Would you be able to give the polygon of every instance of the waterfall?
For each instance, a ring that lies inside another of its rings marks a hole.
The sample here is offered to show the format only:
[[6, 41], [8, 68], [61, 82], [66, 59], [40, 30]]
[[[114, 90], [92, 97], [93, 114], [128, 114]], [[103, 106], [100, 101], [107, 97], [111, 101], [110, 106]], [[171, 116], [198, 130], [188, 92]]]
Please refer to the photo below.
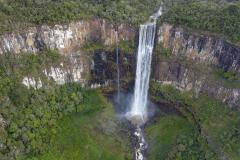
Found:
[[141, 127], [147, 120], [147, 112], [148, 94], [149, 84], [151, 69], [152, 54], [154, 46], [155, 35], [156, 31], [156, 22], [158, 17], [162, 15], [162, 8], [161, 6], [157, 13], [153, 14], [150, 18], [150, 22], [148, 22], [142, 25], [140, 25], [139, 36], [139, 42], [137, 58], [137, 62], [136, 75], [134, 93], [133, 99], [130, 111], [126, 115], [129, 120], [136, 126], [134, 133], [135, 138], [136, 136], [137, 144], [139, 144], [135, 146], [135, 159], [138, 160], [145, 160], [144, 153], [145, 152], [147, 148], [147, 144], [145, 140], [143, 132]]
[[149, 82], [151, 70], [152, 53], [153, 51], [154, 43], [156, 28], [156, 21], [159, 16], [161, 16], [162, 12], [162, 8], [160, 7], [159, 11], [150, 17], [150, 22], [148, 22], [142, 25], [140, 25], [139, 38], [139, 42], [137, 58], [137, 64], [136, 75], [134, 93], [131, 109], [127, 116], [128, 116], [131, 121], [135, 124], [140, 125], [144, 123], [147, 119], [147, 108], [148, 96]]
[[155, 22], [151, 22], [140, 26], [139, 41], [138, 53], [137, 60], [137, 65], [136, 74], [135, 85], [133, 101], [132, 106], [130, 113], [130, 116], [134, 119], [135, 123], [140, 123], [145, 121], [146, 120], [147, 110], [146, 112], [147, 101], [149, 82], [150, 75], [151, 69], [151, 65], [152, 53], [154, 42], [156, 24]]
[[116, 38], [116, 57], [117, 71], [117, 103], [119, 103], [120, 99], [120, 75], [119, 60], [119, 53], [118, 38], [118, 34], [119, 33], [115, 32]]

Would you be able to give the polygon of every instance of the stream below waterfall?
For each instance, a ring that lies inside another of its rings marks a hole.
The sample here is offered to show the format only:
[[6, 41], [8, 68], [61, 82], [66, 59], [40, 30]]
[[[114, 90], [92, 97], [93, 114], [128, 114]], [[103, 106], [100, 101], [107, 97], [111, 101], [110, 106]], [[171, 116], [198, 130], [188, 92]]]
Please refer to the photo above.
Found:
[[175, 107], [171, 107], [160, 104], [156, 104], [152, 102], [149, 100], [147, 104], [148, 110], [148, 120], [143, 126], [139, 127], [134, 125], [126, 119], [125, 115], [126, 111], [128, 111], [131, 106], [130, 106], [133, 95], [132, 91], [128, 91], [122, 90], [122, 91], [118, 93], [117, 91], [113, 93], [107, 94], [105, 95], [111, 102], [113, 104], [116, 115], [125, 123], [127, 123], [127, 125], [131, 133], [131, 140], [134, 157], [135, 160], [145, 160], [147, 159], [148, 147], [147, 139], [145, 137], [144, 131], [146, 126], [150, 124], [154, 123], [154, 118], [159, 116], [162, 114], [178, 114], [178, 111], [173, 108]]
[[137, 140], [137, 146], [135, 146], [135, 159], [138, 160], [144, 160], [144, 152], [145, 152], [147, 148], [147, 144], [144, 136], [142, 128], [138, 127], [137, 127], [134, 132], [134, 136], [136, 136]]

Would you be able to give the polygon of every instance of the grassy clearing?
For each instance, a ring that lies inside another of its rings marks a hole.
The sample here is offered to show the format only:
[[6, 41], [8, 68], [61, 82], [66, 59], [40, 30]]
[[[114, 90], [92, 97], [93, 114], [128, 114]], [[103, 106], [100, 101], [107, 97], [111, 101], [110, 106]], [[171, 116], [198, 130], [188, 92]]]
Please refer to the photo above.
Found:
[[62, 119], [58, 124], [58, 133], [52, 143], [47, 152], [46, 152], [41, 155], [31, 157], [26, 160], [89, 160], [127, 160], [132, 158], [128, 140], [126, 135], [124, 136], [119, 133], [119, 125], [117, 121], [113, 115], [112, 106], [106, 100], [103, 96], [98, 93], [94, 91], [88, 91], [89, 99], [84, 103], [85, 107], [89, 108], [93, 108], [93, 106], [98, 106], [101, 108], [105, 108], [98, 111], [90, 110], [83, 113], [76, 113]]
[[234, 160], [238, 160], [240, 155], [240, 140], [239, 142], [240, 136], [240, 118], [239, 113], [235, 112], [232, 111], [221, 103], [216, 101], [212, 101], [208, 96], [202, 96], [201, 98], [196, 100], [197, 101], [192, 101], [192, 112], [196, 113], [196, 115], [200, 120], [200, 124], [203, 130], [205, 135], [212, 144], [211, 145], [216, 151], [219, 155], [227, 157]]
[[[154, 100], [161, 102], [165, 102], [167, 101], [176, 105], [181, 113], [187, 118], [190, 123], [200, 126], [201, 131], [200, 134], [200, 138], [207, 141], [207, 146], [203, 143], [204, 155], [206, 159], [218, 159], [224, 157], [233, 160], [238, 160], [240, 156], [240, 140], [240, 116], [239, 112], [235, 112], [233, 111], [223, 104], [215, 100], [208, 96], [202, 95], [197, 98], [191, 97], [192, 93], [181, 92], [171, 86], [167, 86], [161, 85], [156, 82], [151, 82], [151, 94]], [[208, 153], [208, 148], [212, 149], [214, 153]], [[218, 156], [216, 158], [214, 154]]]
[[165, 116], [161, 118], [160, 118], [158, 122], [147, 127], [146, 132], [148, 140], [149, 145], [150, 143], [149, 150], [149, 160], [153, 160], [160, 159], [162, 160], [167, 158], [169, 153], [174, 147], [175, 143], [180, 136], [192, 136], [194, 133], [194, 127], [186, 120], [178, 116], [172, 116]]

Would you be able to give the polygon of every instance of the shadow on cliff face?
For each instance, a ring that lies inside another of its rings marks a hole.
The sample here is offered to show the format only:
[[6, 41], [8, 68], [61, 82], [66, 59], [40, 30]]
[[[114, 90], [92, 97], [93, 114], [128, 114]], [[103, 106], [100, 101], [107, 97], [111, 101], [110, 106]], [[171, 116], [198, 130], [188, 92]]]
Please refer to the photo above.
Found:
[[[90, 83], [93, 84], [103, 84], [108, 81], [115, 81], [117, 76], [117, 67], [118, 67], [116, 63], [117, 59], [116, 55], [115, 50], [111, 52], [105, 51], [98, 51], [94, 53], [92, 62], [91, 63], [91, 74]], [[130, 79], [135, 76], [134, 75], [135, 71], [134, 70], [134, 63], [135, 65], [134, 59], [134, 55], [132, 54], [127, 54], [120, 52], [119, 55], [119, 64], [120, 76], [121, 80], [126, 80]]]

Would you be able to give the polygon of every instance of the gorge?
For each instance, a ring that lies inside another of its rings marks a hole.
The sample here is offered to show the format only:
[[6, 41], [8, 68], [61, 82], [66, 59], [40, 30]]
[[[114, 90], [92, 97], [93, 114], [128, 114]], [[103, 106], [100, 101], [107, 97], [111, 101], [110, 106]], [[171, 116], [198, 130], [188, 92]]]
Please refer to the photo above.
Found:
[[[0, 40], [0, 160], [56, 160], [60, 159], [105, 160], [143, 160], [174, 159], [238, 160], [240, 153], [240, 145], [239, 141], [240, 133], [239, 122], [240, 100], [240, 47], [238, 43], [225, 37], [220, 34], [173, 23], [172, 10], [168, 11], [167, 4], [163, 3], [163, 7], [148, 20], [142, 19], [140, 27], [129, 23], [134, 17], [130, 20], [117, 23], [118, 13], [108, 15], [117, 16], [116, 20], [96, 16], [74, 20], [66, 23], [42, 24], [26, 28], [22, 31], [16, 31], [8, 33], [1, 33]], [[153, 7], [148, 8], [152, 12], [158, 10], [156, 3]], [[190, 23], [191, 19], [186, 17], [186, 24]], [[232, 8], [230, 13], [235, 12], [236, 8]], [[170, 18], [166, 21], [166, 13]], [[119, 1], [118, 7], [122, 5]], [[65, 4], [70, 8], [70, 4]]]
[[[165, 48], [173, 49], [173, 54], [171, 57], [177, 57], [170, 63], [162, 60], [156, 63], [162, 69], [160, 74], [168, 74], [167, 76], [159, 74], [158, 69], [153, 76], [155, 79], [167, 83], [172, 83], [178, 87], [187, 90], [195, 89], [197, 93], [202, 90], [212, 95], [216, 98], [223, 101], [231, 106], [235, 108], [239, 108], [239, 92], [238, 88], [224, 87], [224, 83], [216, 81], [212, 84], [208, 81], [204, 80], [207, 75], [202, 76], [194, 75], [194, 69], [186, 68], [176, 58], [186, 55], [189, 62], [212, 65], [228, 71], [239, 72], [239, 47], [231, 44], [221, 39], [215, 37], [203, 36], [189, 33], [182, 28], [175, 28], [171, 25], [165, 23], [159, 27], [158, 34], [158, 41], [157, 45], [161, 45]], [[76, 49], [84, 45], [86, 39], [96, 39], [103, 40], [105, 46], [114, 44], [116, 40], [114, 27], [103, 20], [93, 20], [93, 21], [73, 23], [69, 25], [56, 25], [52, 28], [45, 26], [38, 28], [33, 28], [21, 34], [14, 33], [1, 36], [0, 54], [11, 52], [17, 54], [24, 52], [36, 52], [41, 50], [45, 46], [51, 49], [57, 49], [62, 54], [68, 57], [71, 62], [68, 67], [53, 68], [48, 70], [46, 74], [55, 79], [58, 84], [63, 84], [66, 80], [67, 73], [71, 74], [75, 82], [87, 83], [87, 76], [82, 76], [85, 74], [89, 74], [91, 68], [91, 64], [83, 59], [87, 57]], [[136, 34], [133, 28], [122, 25], [118, 27], [119, 41], [126, 40], [133, 40]], [[177, 75], [185, 75], [186, 76], [180, 77]], [[109, 81], [112, 78], [108, 77]], [[33, 77], [27, 77], [31, 79]], [[216, 93], [216, 87], [218, 91]], [[176, 72], [181, 71], [181, 73]]]

